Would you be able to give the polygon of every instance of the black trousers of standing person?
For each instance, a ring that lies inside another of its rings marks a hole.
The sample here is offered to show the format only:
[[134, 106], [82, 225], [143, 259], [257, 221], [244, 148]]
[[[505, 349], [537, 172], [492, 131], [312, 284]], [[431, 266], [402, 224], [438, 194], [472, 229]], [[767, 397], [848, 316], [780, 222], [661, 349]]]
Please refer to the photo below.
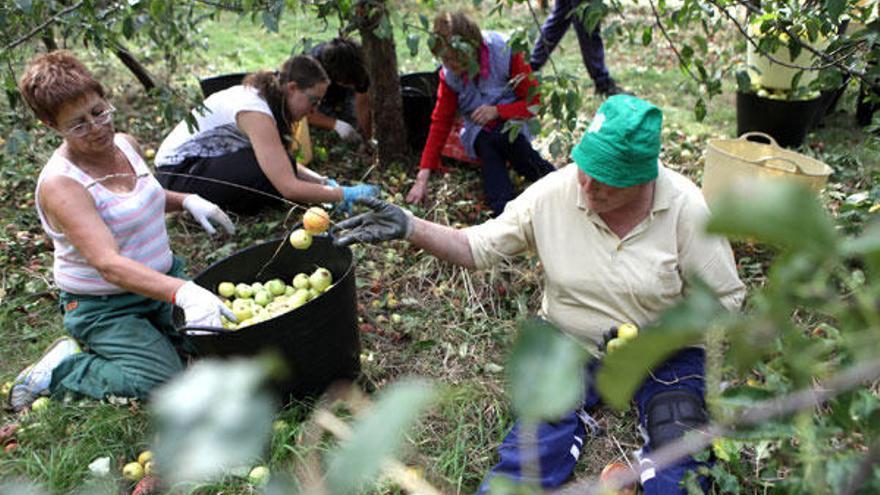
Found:
[[502, 213], [507, 202], [516, 196], [516, 192], [508, 174], [507, 163], [519, 174], [530, 181], [535, 181], [547, 174], [556, 170], [554, 166], [538, 154], [527, 138], [520, 133], [512, 143], [507, 132], [503, 132], [499, 129], [489, 130], [484, 129], [478, 135], [474, 144], [474, 150], [482, 162], [483, 183], [486, 199], [495, 217]]
[[197, 194], [226, 210], [245, 215], [254, 213], [267, 206], [283, 206], [283, 198], [263, 172], [258, 163], [253, 149], [248, 147], [233, 153], [217, 157], [196, 157], [188, 158], [179, 165], [158, 167], [157, 179], [167, 190]]

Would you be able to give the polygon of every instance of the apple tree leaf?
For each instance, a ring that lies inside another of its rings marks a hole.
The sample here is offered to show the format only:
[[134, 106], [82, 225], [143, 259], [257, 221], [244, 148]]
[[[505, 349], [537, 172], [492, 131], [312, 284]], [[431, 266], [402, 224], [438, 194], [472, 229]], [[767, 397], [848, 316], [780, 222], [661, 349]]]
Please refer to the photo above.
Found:
[[435, 396], [435, 391], [431, 383], [421, 380], [410, 379], [398, 381], [382, 391], [370, 412], [354, 424], [352, 437], [330, 454], [326, 480], [331, 494], [347, 494], [358, 493], [361, 488], [379, 475], [383, 460], [395, 454], [402, 443], [405, 435], [422, 411], [428, 406]]
[[198, 361], [181, 374], [155, 392], [152, 403], [159, 442], [154, 447], [158, 464], [163, 465], [163, 476], [169, 483], [206, 481], [224, 476], [230, 469], [250, 464], [262, 454], [269, 433], [276, 404], [271, 394], [263, 386], [271, 370], [270, 363], [267, 359], [239, 359], [235, 360], [206, 360]]
[[584, 371], [588, 354], [582, 346], [570, 337], [564, 334], [548, 321], [534, 319], [521, 322], [519, 335], [515, 343], [507, 366], [511, 400], [514, 409], [522, 420], [532, 421], [556, 419], [565, 413], [574, 409], [583, 400], [585, 387]]
[[802, 185], [785, 181], [755, 181], [737, 183], [733, 188], [722, 192], [712, 206], [713, 212], [707, 226], [709, 232], [742, 238], [752, 238], [788, 250], [796, 249], [826, 256], [836, 252], [838, 239], [833, 223], [818, 201], [815, 194]]

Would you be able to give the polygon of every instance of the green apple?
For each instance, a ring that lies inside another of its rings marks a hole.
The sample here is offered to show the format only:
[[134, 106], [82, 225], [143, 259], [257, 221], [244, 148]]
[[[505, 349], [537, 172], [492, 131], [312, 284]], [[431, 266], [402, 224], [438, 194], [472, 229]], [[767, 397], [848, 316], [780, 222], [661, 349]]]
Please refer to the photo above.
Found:
[[310, 288], [309, 275], [305, 273], [298, 273], [292, 280], [293, 287], [297, 289], [306, 289]]
[[233, 312], [235, 316], [239, 323], [240, 323], [252, 317], [253, 313], [250, 307], [239, 307], [237, 308], [233, 308]]
[[293, 295], [295, 293], [296, 289], [295, 287], [290, 285], [286, 285], [284, 295], [287, 296]]
[[127, 480], [134, 482], [139, 481], [144, 475], [144, 471], [143, 467], [140, 463], [136, 462], [132, 462], [125, 464], [122, 471], [123, 477]]
[[155, 461], [150, 460], [143, 464], [144, 474], [148, 476], [153, 475], [155, 471], [154, 462]]
[[250, 285], [242, 283], [236, 284], [235, 291], [236, 297], [243, 299], [248, 299], [254, 296], [254, 289]]
[[218, 294], [224, 297], [228, 298], [232, 297], [235, 293], [235, 285], [231, 282], [221, 282], [218, 286]]
[[262, 290], [267, 290], [263, 284], [259, 282], [255, 282], [251, 284], [251, 287], [255, 293]]
[[51, 403], [51, 399], [47, 397], [39, 397], [30, 406], [32, 411], [39, 411], [47, 409]]
[[332, 283], [332, 275], [330, 271], [323, 267], [319, 267], [310, 275], [309, 280], [311, 287], [321, 292], [325, 291]]
[[274, 296], [282, 295], [285, 292], [286, 284], [280, 279], [275, 278], [267, 282], [265, 286], [268, 291]]
[[254, 295], [254, 302], [259, 305], [264, 307], [271, 302], [272, 298], [268, 290], [257, 290]]
[[626, 341], [620, 338], [615, 338], [610, 340], [607, 344], [607, 353], [611, 353], [619, 349], [625, 345]]
[[617, 338], [627, 341], [631, 340], [637, 337], [638, 333], [638, 327], [631, 323], [624, 323], [619, 326], [617, 330]]
[[289, 240], [291, 244], [295, 249], [304, 250], [309, 248], [312, 242], [312, 234], [307, 231], [303, 229], [298, 229], [290, 234]]
[[290, 301], [292, 308], [297, 308], [303, 305], [309, 301], [309, 290], [305, 289], [299, 289], [291, 296]]
[[266, 484], [269, 480], [270, 476], [270, 471], [268, 467], [264, 466], [257, 466], [252, 469], [248, 475], [248, 479], [249, 483], [257, 486], [261, 486]]
[[320, 296], [321, 292], [313, 288], [309, 288], [311, 289], [308, 289], [309, 295], [309, 300], [315, 299], [316, 298]]
[[139, 463], [143, 466], [145, 466], [147, 462], [151, 461], [153, 459], [153, 455], [152, 451], [148, 450], [142, 452], [138, 455], [137, 462]]

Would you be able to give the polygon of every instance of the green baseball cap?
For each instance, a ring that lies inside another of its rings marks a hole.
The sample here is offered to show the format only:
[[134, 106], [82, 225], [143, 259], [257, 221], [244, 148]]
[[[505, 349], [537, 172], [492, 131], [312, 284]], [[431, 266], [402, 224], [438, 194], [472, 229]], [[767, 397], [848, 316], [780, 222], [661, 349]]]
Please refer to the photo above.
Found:
[[598, 109], [589, 127], [578, 145], [572, 150], [571, 157], [582, 171], [597, 181], [615, 187], [629, 187], [655, 180], [658, 174], [658, 162], [662, 121], [662, 111], [654, 105], [634, 96], [620, 94], [608, 98]]

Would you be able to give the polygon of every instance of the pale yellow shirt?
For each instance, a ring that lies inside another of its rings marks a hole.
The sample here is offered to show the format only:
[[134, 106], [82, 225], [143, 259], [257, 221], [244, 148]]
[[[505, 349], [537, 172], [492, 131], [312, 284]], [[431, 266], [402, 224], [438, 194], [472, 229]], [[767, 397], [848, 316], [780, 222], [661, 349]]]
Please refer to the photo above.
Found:
[[663, 311], [682, 299], [688, 290], [687, 276], [694, 275], [702, 279], [715, 291], [723, 305], [731, 310], [740, 308], [745, 294], [744, 284], [739, 280], [731, 247], [725, 238], [703, 233], [709, 211], [699, 189], [688, 178], [661, 166], [655, 185], [653, 206], [649, 215], [621, 240], [600, 217], [588, 209], [577, 180], [577, 165], [571, 164], [541, 179], [508, 204], [500, 217], [465, 230], [477, 268], [487, 268], [508, 258], [530, 251], [537, 254], [543, 266], [544, 282], [541, 315], [594, 350], [606, 329], [628, 321], [641, 327], [655, 321]]

